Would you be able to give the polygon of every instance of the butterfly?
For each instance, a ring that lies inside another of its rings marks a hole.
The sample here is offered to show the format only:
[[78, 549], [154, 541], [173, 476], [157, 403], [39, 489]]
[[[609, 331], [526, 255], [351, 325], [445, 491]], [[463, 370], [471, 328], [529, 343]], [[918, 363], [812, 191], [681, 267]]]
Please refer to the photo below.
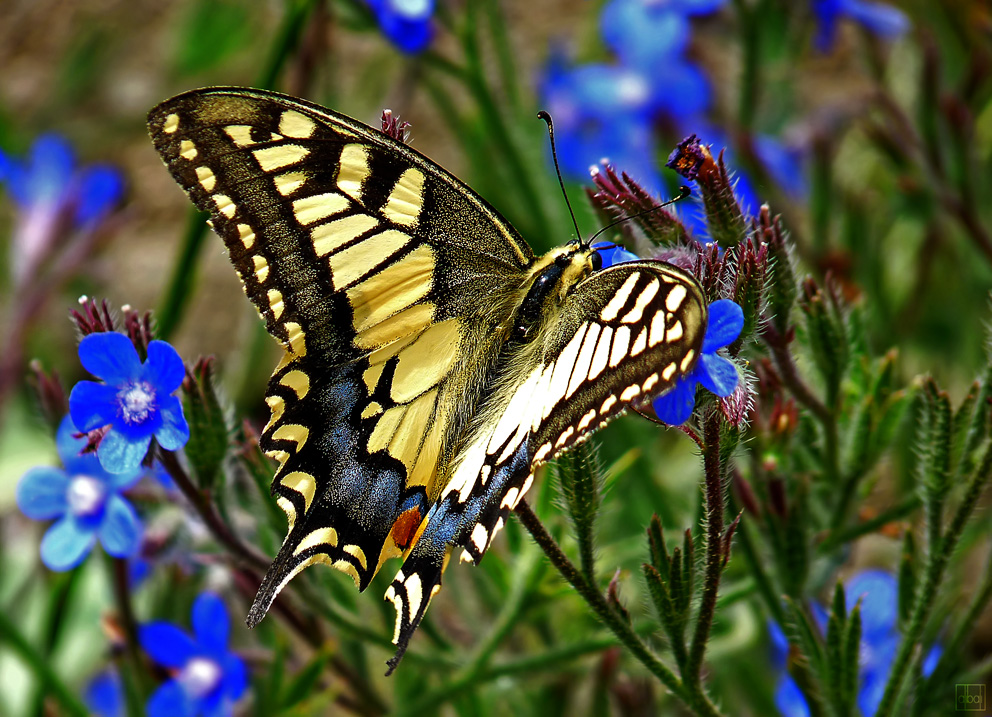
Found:
[[181, 94], [151, 109], [147, 122], [153, 142], [173, 176], [223, 240], [247, 294], [284, 353], [269, 382], [265, 398], [272, 415], [259, 440], [264, 451], [278, 462], [271, 492], [288, 517], [288, 534], [263, 580], [247, 619], [249, 627], [259, 623], [282, 588], [305, 567], [321, 562], [347, 573], [363, 591], [388, 558], [404, 559], [385, 596], [396, 608], [394, 670], [437, 591], [452, 550], [460, 549], [460, 559], [478, 564], [511, 512], [531, 488], [536, 469], [629, 408], [644, 406], [692, 370], [700, 354], [708, 313], [701, 288], [690, 275], [666, 263], [644, 260], [602, 268], [599, 252], [577, 239], [538, 257], [499, 212], [458, 179], [404, 143], [348, 117], [306, 101], [266, 91], [241, 88], [207, 88]]

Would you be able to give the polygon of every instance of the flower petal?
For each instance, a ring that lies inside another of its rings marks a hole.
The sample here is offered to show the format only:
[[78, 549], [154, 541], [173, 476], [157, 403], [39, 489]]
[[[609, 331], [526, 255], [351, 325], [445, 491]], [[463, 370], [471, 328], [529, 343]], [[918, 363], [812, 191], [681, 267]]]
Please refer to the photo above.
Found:
[[709, 354], [705, 353], [700, 356], [699, 362], [701, 369], [697, 371], [697, 376], [700, 383], [708, 390], [720, 397], [725, 397], [734, 392], [738, 381], [738, 374], [736, 366], [729, 360], [716, 354]]
[[786, 717], [809, 717], [810, 711], [804, 695], [796, 682], [790, 675], [786, 674], [781, 679], [776, 690], [774, 700], [780, 714]]
[[97, 535], [106, 552], [115, 557], [127, 557], [135, 554], [140, 546], [142, 534], [142, 524], [134, 509], [128, 501], [117, 495], [113, 495], [108, 499], [103, 519], [97, 531]]
[[715, 301], [709, 305], [707, 327], [702, 348], [703, 353], [713, 353], [718, 349], [728, 345], [737, 339], [744, 325], [743, 311], [739, 305], [727, 298]]
[[119, 473], [114, 473], [104, 472], [105, 478], [109, 486], [117, 492], [123, 491], [131, 487], [146, 475], [146, 469], [140, 464], [136, 469]]
[[246, 690], [248, 686], [247, 669], [242, 659], [232, 653], [227, 653], [223, 662], [223, 693], [232, 700], [237, 700]]
[[862, 0], [847, 0], [842, 5], [848, 16], [859, 23], [872, 32], [884, 38], [895, 38], [907, 32], [911, 26], [909, 18], [900, 10], [895, 7], [879, 2], [866, 2]]
[[63, 515], [67, 509], [66, 491], [69, 483], [68, 475], [63, 470], [52, 467], [37, 467], [29, 470], [24, 474], [17, 485], [16, 494], [17, 505], [24, 515], [34, 520], [47, 520]]
[[130, 473], [139, 469], [142, 460], [146, 454], [151, 440], [151, 435], [135, 438], [127, 438], [118, 430], [111, 430], [103, 438], [97, 450], [97, 455], [103, 468], [112, 473]]
[[84, 226], [101, 219], [122, 197], [124, 185], [120, 170], [108, 165], [94, 165], [79, 171], [76, 182], [77, 199], [75, 217], [77, 225]]
[[113, 423], [117, 416], [117, 390], [115, 386], [83, 380], [79, 382], [72, 388], [69, 399], [70, 413], [73, 424], [82, 432], [87, 432]]
[[221, 653], [226, 650], [229, 634], [229, 619], [227, 610], [221, 598], [214, 593], [204, 592], [197, 597], [192, 609], [192, 623], [194, 634], [198, 642], [213, 653]]
[[26, 175], [27, 184], [25, 198], [29, 204], [53, 204], [61, 202], [68, 188], [72, 174], [75, 161], [71, 147], [65, 139], [55, 134], [46, 134], [37, 138], [32, 147]]
[[80, 360], [86, 370], [110, 384], [114, 385], [124, 380], [139, 377], [142, 365], [135, 348], [128, 336], [115, 332], [100, 332], [85, 336], [80, 342], [78, 351]]
[[604, 7], [601, 13], [599, 25], [604, 43], [620, 56], [625, 63], [646, 68], [677, 62], [690, 37], [688, 20], [681, 13], [670, 11], [664, 7], [656, 10], [642, 0], [613, 0]]
[[142, 647], [156, 663], [168, 668], [180, 669], [197, 653], [197, 645], [187, 633], [170, 623], [163, 621], [155, 621], [139, 627], [139, 641]]
[[605, 269], [617, 264], [639, 260], [638, 256], [619, 245], [606, 242], [598, 242], [592, 246], [597, 249], [602, 261], [602, 268]]
[[178, 352], [167, 342], [159, 340], [154, 340], [149, 343], [148, 350], [148, 357], [144, 365], [143, 377], [155, 387], [157, 393], [170, 394], [179, 388], [185, 376], [185, 366]]
[[159, 410], [161, 418], [161, 426], [155, 431], [155, 436], [162, 448], [172, 451], [183, 447], [190, 438], [190, 430], [183, 413], [182, 405], [178, 398], [173, 396], [165, 396], [160, 398]]
[[170, 680], [157, 689], [148, 702], [146, 708], [147, 717], [194, 717], [197, 713], [196, 703], [190, 699], [176, 680]]
[[46, 533], [41, 542], [40, 550], [41, 558], [46, 566], [55, 571], [64, 571], [72, 568], [79, 564], [90, 551], [96, 539], [95, 532], [86, 529], [70, 516], [66, 516], [54, 524]]
[[100, 673], [89, 683], [84, 692], [83, 699], [88, 709], [98, 717], [119, 717], [124, 714], [123, 703], [123, 693], [120, 679], [116, 672], [108, 669]]
[[859, 572], [848, 581], [845, 590], [847, 609], [851, 610], [860, 598], [861, 602], [861, 615], [863, 640], [874, 642], [895, 629], [897, 619], [896, 608], [898, 601], [898, 588], [895, 576], [885, 571], [869, 569]]
[[678, 381], [672, 389], [654, 400], [652, 405], [659, 419], [669, 425], [680, 425], [686, 422], [692, 414], [695, 402], [695, 381], [690, 379], [683, 379]]

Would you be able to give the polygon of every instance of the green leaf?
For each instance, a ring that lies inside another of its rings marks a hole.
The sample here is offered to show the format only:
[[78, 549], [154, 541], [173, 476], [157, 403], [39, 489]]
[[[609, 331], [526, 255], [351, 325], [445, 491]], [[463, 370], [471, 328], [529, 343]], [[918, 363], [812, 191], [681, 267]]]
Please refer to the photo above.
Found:
[[670, 580], [670, 560], [662, 529], [661, 521], [657, 514], [653, 514], [648, 529], [649, 546], [652, 564], [664, 581]]
[[834, 595], [830, 614], [828, 620], [825, 645], [826, 666], [825, 675], [827, 691], [830, 700], [839, 714], [844, 714], [843, 703], [843, 677], [845, 670], [844, 660], [846, 656], [844, 648], [844, 636], [846, 629], [846, 612], [844, 588], [842, 583], [838, 582], [835, 587]]
[[329, 653], [320, 653], [298, 672], [286, 687], [281, 699], [281, 709], [288, 709], [302, 702], [318, 689], [318, 682], [324, 670], [329, 659]]
[[848, 714], [852, 713], [857, 696], [857, 690], [859, 678], [861, 635], [862, 630], [861, 609], [861, 603], [860, 599], [848, 614], [844, 638], [842, 659], [841, 688], [841, 697], [844, 713]]
[[229, 432], [226, 419], [215, 389], [213, 361], [209, 358], [199, 360], [183, 384], [183, 399], [184, 412], [190, 427], [190, 437], [185, 447], [185, 452], [197, 484], [203, 491], [212, 489], [227, 453], [229, 445]]

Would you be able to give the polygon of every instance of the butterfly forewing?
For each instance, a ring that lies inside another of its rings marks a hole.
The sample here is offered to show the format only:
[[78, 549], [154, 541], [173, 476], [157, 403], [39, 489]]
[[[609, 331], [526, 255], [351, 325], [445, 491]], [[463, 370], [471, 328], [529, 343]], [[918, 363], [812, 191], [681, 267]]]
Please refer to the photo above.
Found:
[[[407, 548], [437, 491], [438, 467], [449, 460], [451, 436], [467, 418], [462, 403], [486, 372], [475, 363], [460, 360], [470, 346], [482, 356], [496, 356], [497, 329], [512, 311], [513, 292], [533, 258], [528, 247], [493, 209], [453, 177], [408, 148], [345, 117], [283, 96], [238, 89], [215, 89], [186, 93], [155, 108], [148, 117], [152, 136], [169, 169], [200, 209], [210, 212], [212, 227], [225, 241], [248, 296], [288, 354], [271, 379], [266, 399], [273, 414], [262, 435], [262, 447], [281, 463], [272, 490], [291, 521], [289, 535], [267, 578], [252, 618], [259, 619], [280, 587], [306, 565], [322, 561], [348, 573], [364, 588], [385, 559]], [[495, 291], [489, 295], [477, 291], [481, 283]]]

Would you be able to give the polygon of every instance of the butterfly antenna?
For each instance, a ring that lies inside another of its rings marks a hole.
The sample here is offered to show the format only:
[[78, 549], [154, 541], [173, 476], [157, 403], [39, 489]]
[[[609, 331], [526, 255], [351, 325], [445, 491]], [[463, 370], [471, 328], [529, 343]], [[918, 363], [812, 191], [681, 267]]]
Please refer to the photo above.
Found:
[[691, 195], [691, 191], [689, 187], [682, 185], [679, 190], [679, 195], [663, 203], [633, 215], [622, 217], [612, 222], [595, 233], [589, 240], [589, 246], [596, 240], [595, 239], [608, 230], [620, 224], [643, 216], [659, 210], [686, 198]]
[[582, 241], [581, 234], [564, 185], [558, 162], [555, 143], [553, 123], [551, 116], [547, 111], [541, 110], [536, 115], [547, 123], [550, 142], [554, 165], [561, 190], [576, 232], [576, 236], [579, 242], [585, 246], [589, 246], [589, 244]]

